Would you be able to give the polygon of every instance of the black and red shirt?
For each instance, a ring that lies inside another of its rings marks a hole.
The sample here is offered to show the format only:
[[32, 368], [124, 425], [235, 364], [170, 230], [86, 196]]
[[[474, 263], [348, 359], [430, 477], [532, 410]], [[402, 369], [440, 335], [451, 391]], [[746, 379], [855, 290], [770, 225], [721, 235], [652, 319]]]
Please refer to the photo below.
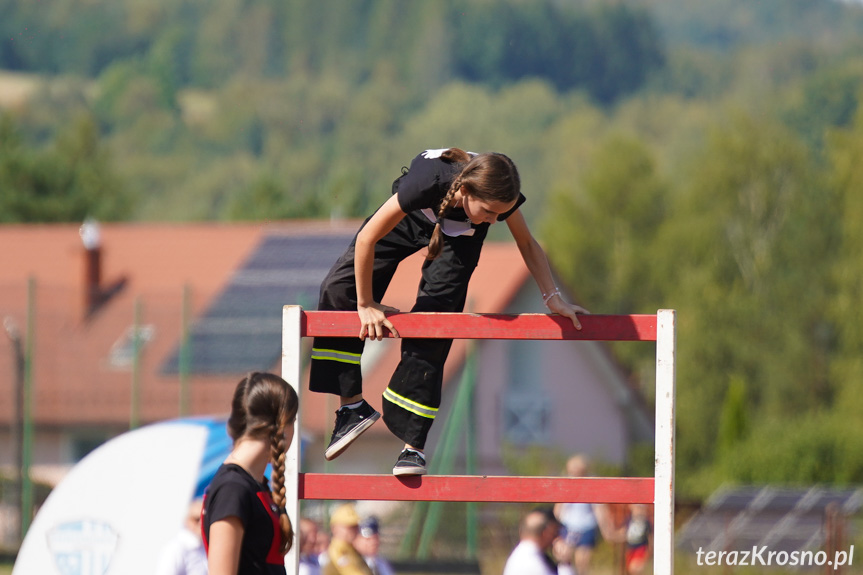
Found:
[[212, 524], [232, 516], [239, 518], [242, 523], [244, 530], [238, 573], [245, 575], [286, 575], [284, 556], [280, 553], [281, 543], [281, 532], [279, 528], [279, 511], [272, 499], [268, 481], [259, 482], [240, 466], [233, 464], [223, 464], [218, 470], [205, 493], [201, 527], [205, 546], [209, 551], [209, 532]]

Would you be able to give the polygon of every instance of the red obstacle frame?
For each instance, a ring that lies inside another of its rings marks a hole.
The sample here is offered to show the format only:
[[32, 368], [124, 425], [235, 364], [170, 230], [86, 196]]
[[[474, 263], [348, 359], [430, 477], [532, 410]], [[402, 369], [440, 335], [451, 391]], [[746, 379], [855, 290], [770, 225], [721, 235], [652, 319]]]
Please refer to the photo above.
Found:
[[[299, 515], [299, 499], [335, 500], [444, 501], [479, 502], [528, 502], [645, 503], [654, 505], [654, 572], [673, 575], [675, 337], [675, 314], [673, 310], [661, 310], [655, 315], [581, 315], [582, 330], [576, 330], [569, 319], [560, 316], [539, 314], [503, 315], [499, 314], [403, 313], [388, 316], [402, 338], [509, 339], [608, 341], [655, 341], [657, 345], [656, 448], [655, 478], [492, 477], [488, 476], [433, 476], [396, 478], [391, 475], [353, 475], [298, 473], [298, 442], [294, 442], [287, 455], [286, 467], [287, 509], [295, 525]], [[330, 312], [304, 311], [298, 306], [284, 306], [282, 376], [296, 387], [301, 378], [302, 337], [358, 337], [360, 326], [356, 312]], [[297, 540], [286, 562], [290, 574], [298, 571]], [[299, 436], [301, 421], [298, 414], [295, 436]]]

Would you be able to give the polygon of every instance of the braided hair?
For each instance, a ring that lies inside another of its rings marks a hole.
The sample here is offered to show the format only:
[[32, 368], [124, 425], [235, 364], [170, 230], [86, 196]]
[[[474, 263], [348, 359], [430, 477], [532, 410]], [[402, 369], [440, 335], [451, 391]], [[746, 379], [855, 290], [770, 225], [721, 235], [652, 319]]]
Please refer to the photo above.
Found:
[[460, 173], [456, 176], [438, 208], [436, 225], [429, 243], [427, 259], [432, 260], [439, 256], [443, 246], [443, 235], [440, 221], [451, 211], [453, 196], [463, 186], [466, 193], [482, 201], [508, 203], [517, 199], [520, 193], [520, 178], [515, 164], [506, 155], [498, 153], [484, 153], [473, 157], [462, 149], [450, 148], [442, 153], [440, 157], [443, 161], [453, 164], [465, 164]]
[[243, 436], [258, 438], [269, 437], [272, 471], [270, 480], [273, 501], [279, 509], [279, 523], [281, 534], [281, 550], [283, 554], [289, 551], [293, 543], [294, 533], [290, 519], [285, 511], [286, 500], [285, 493], [285, 460], [287, 447], [284, 436], [286, 427], [293, 424], [298, 410], [298, 398], [295, 390], [279, 376], [270, 373], [254, 372], [247, 376], [238, 383], [233, 396], [231, 413], [227, 425], [229, 434], [235, 442]]

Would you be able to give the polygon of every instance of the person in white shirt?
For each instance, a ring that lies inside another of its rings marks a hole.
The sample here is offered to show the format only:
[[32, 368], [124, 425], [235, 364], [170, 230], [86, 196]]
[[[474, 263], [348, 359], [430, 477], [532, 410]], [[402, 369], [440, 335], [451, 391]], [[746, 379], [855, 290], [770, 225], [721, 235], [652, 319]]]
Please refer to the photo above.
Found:
[[197, 499], [190, 504], [183, 527], [161, 552], [156, 570], [156, 575], [208, 575], [207, 557], [202, 538], [200, 523], [202, 504], [201, 499]]
[[[622, 543], [625, 539], [625, 528], [619, 528], [615, 524], [611, 509], [605, 504], [591, 503], [557, 503], [554, 508], [555, 514], [564, 527], [564, 539], [566, 547], [559, 552], [572, 564], [574, 571], [580, 575], [589, 575], [593, 553], [600, 536], [607, 541], [613, 543]], [[566, 462], [565, 475], [572, 477], [586, 477], [589, 471], [589, 461], [584, 455], [576, 454]]]
[[519, 527], [520, 542], [514, 549], [507, 560], [504, 568], [503, 575], [557, 575], [557, 568], [548, 554], [554, 542], [559, 536], [561, 525], [554, 515], [551, 509], [536, 509], [526, 514]]

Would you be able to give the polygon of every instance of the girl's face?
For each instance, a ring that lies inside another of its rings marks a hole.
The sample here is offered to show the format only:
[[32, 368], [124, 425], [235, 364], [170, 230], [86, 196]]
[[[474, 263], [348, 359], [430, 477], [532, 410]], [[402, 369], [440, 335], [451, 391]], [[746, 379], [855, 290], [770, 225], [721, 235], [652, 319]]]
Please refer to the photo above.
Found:
[[463, 187], [459, 189], [462, 196], [462, 206], [466, 214], [472, 223], [476, 225], [483, 223], [487, 223], [491, 224], [496, 222], [498, 216], [507, 212], [515, 206], [517, 200], [508, 203], [493, 201], [487, 201], [481, 200], [469, 193]]

